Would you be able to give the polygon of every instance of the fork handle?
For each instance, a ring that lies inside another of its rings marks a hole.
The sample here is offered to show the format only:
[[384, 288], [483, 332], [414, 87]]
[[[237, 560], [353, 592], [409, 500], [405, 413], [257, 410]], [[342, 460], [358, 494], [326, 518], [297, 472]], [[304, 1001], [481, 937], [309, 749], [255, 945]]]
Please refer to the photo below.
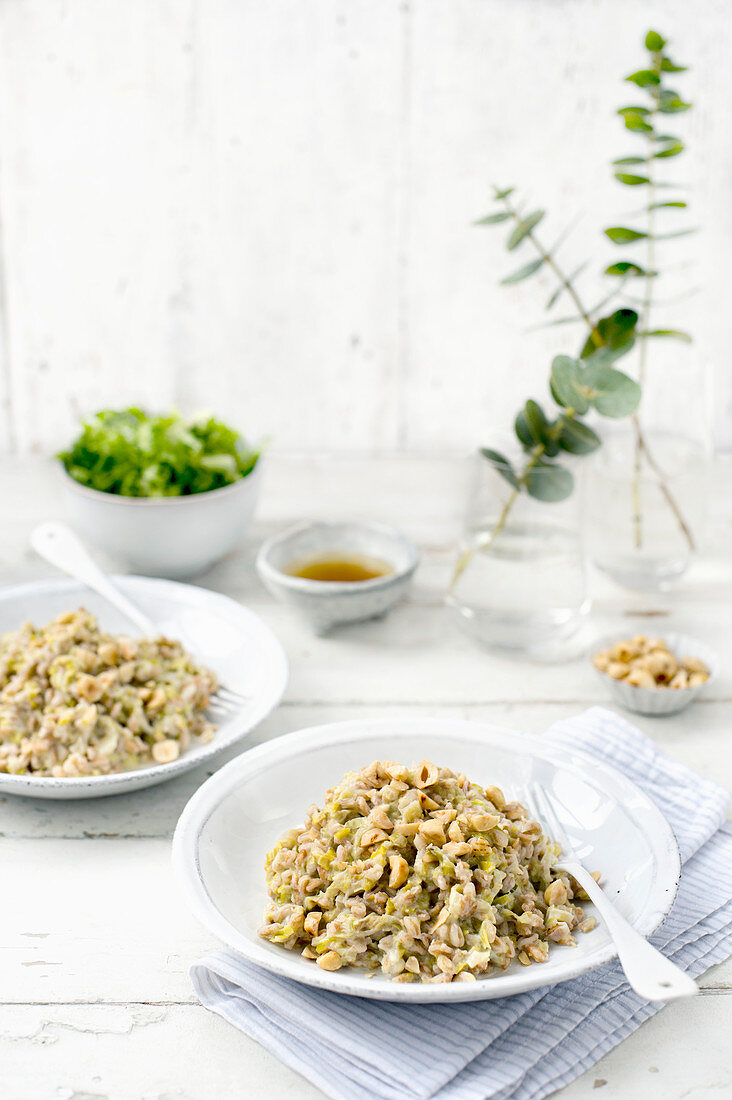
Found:
[[67, 574], [82, 582], [113, 605], [129, 619], [147, 636], [155, 636], [157, 631], [152, 621], [116, 588], [95, 562], [71, 528], [62, 523], [49, 521], [36, 526], [31, 534], [30, 543], [39, 555]]
[[650, 1001], [666, 1001], [695, 994], [699, 991], [696, 983], [679, 967], [667, 958], [630, 925], [585, 868], [579, 862], [563, 860], [559, 866], [573, 876], [591, 898], [604, 922], [614, 942], [620, 963], [631, 986], [643, 998]]

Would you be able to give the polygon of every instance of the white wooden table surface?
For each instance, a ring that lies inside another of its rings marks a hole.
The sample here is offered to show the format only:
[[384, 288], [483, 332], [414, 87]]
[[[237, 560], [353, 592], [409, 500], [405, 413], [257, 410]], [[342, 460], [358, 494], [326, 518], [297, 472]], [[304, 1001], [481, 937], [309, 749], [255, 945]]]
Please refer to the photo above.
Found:
[[[188, 796], [207, 776], [201, 768], [171, 783], [131, 795], [73, 804], [0, 797], [0, 928], [0, 1095], [3, 1100], [214, 1100], [266, 1096], [271, 1100], [315, 1100], [323, 1094], [263, 1049], [196, 1005], [186, 971], [193, 960], [217, 945], [186, 911], [172, 881], [169, 856], [171, 832]], [[271, 458], [268, 465], [258, 523], [240, 549], [198, 582], [241, 601], [259, 613], [280, 636], [291, 661], [291, 681], [282, 704], [242, 748], [309, 724], [373, 714], [460, 715], [541, 734], [552, 721], [604, 700], [586, 660], [559, 665], [528, 665], [477, 650], [457, 633], [440, 602], [463, 506], [469, 463], [457, 458]], [[253, 572], [253, 554], [263, 535], [301, 517], [354, 515], [394, 522], [419, 542], [424, 555], [412, 599], [389, 618], [318, 639], [264, 593]], [[698, 635], [722, 651], [722, 673], [705, 698], [681, 716], [637, 721], [671, 755], [732, 788], [732, 524], [722, 515], [713, 527], [709, 554], [672, 598], [625, 595], [595, 577], [593, 627], [628, 631], [678, 629]], [[706, 973], [700, 998], [670, 1005], [561, 1094], [565, 1100], [586, 1100], [601, 1087], [603, 1100], [695, 1100], [732, 1094], [729, 1043], [732, 1026], [732, 961]], [[54, 472], [45, 460], [23, 460], [0, 467], [0, 490], [6, 505], [0, 535], [0, 581], [7, 584], [53, 575], [28, 547], [28, 534], [35, 521], [63, 516]]]

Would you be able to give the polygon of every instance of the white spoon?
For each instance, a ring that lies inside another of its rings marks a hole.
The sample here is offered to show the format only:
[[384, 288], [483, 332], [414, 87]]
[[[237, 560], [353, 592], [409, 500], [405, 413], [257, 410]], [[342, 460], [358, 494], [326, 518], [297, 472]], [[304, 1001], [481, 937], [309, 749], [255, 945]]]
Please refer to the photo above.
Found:
[[617, 949], [618, 957], [630, 985], [643, 998], [650, 1001], [665, 1001], [695, 995], [700, 991], [692, 978], [665, 956], [629, 924], [580, 861], [556, 815], [550, 796], [539, 783], [533, 782], [527, 790], [527, 801], [532, 812], [539, 822], [546, 825], [546, 831], [562, 847], [562, 858], [553, 866], [570, 874], [585, 891], [595, 905]]
[[[47, 521], [36, 526], [31, 534], [30, 543], [39, 555], [68, 575], [80, 581], [105, 599], [129, 619], [146, 637], [157, 637], [161, 631], [147, 616], [120, 591], [98, 566], [71, 528], [60, 522]], [[225, 717], [239, 710], [247, 701], [245, 696], [220, 685], [210, 699], [208, 709], [217, 717]]]

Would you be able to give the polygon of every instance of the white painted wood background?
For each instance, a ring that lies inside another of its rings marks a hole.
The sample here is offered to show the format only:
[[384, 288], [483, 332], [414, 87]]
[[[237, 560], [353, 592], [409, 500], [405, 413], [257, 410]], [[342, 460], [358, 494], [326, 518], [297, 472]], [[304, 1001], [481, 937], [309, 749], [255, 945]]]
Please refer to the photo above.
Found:
[[[512, 268], [496, 232], [470, 227], [487, 210], [491, 181], [523, 183], [533, 203], [549, 206], [548, 241], [578, 216], [566, 260], [595, 257], [595, 271], [614, 254], [599, 232], [633, 206], [626, 191], [612, 181], [608, 161], [633, 147], [613, 111], [632, 95], [620, 78], [643, 63], [642, 38], [651, 23], [673, 40], [673, 54], [693, 67], [678, 83], [698, 107], [679, 122], [692, 150], [667, 170], [688, 186], [699, 235], [667, 244], [664, 261], [677, 266], [675, 293], [691, 286], [699, 292], [656, 319], [695, 331], [694, 348], [666, 347], [657, 361], [663, 399], [696, 391], [702, 372], [710, 383], [694, 417], [714, 419], [717, 443], [732, 447], [732, 390], [729, 368], [727, 267], [732, 239], [730, 104], [732, 100], [732, 8], [726, 0], [667, 0], [654, 6], [637, 0], [37, 0], [1, 0], [0, 9], [0, 369], [3, 405], [1, 450], [46, 452], [66, 441], [80, 413], [124, 402], [215, 408], [281, 451], [464, 452], [508, 425], [521, 398], [543, 393], [549, 356], [576, 346], [571, 329], [524, 331], [541, 318], [550, 282], [498, 289], [497, 278]], [[589, 277], [588, 298], [600, 292]]]

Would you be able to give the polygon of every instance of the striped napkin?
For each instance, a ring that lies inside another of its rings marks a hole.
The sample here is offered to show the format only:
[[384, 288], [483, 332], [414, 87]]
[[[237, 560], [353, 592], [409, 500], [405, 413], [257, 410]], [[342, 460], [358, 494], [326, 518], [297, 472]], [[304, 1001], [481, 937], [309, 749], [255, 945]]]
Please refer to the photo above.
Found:
[[[494, 1100], [538, 1100], [572, 1081], [663, 1007], [645, 1002], [630, 989], [617, 962], [558, 986], [499, 1000], [453, 1005], [405, 1005], [345, 997], [296, 984], [253, 967], [229, 949], [205, 958], [190, 969], [194, 987], [202, 1003], [254, 1038], [336, 1100]], [[652, 942], [694, 977], [732, 954], [732, 825], [724, 823], [729, 793], [671, 759], [629, 722], [602, 708], [593, 708], [578, 717], [555, 724], [546, 735], [553, 741], [589, 752], [615, 765], [647, 792], [674, 826], [684, 865], [678, 896], [670, 915]]]

